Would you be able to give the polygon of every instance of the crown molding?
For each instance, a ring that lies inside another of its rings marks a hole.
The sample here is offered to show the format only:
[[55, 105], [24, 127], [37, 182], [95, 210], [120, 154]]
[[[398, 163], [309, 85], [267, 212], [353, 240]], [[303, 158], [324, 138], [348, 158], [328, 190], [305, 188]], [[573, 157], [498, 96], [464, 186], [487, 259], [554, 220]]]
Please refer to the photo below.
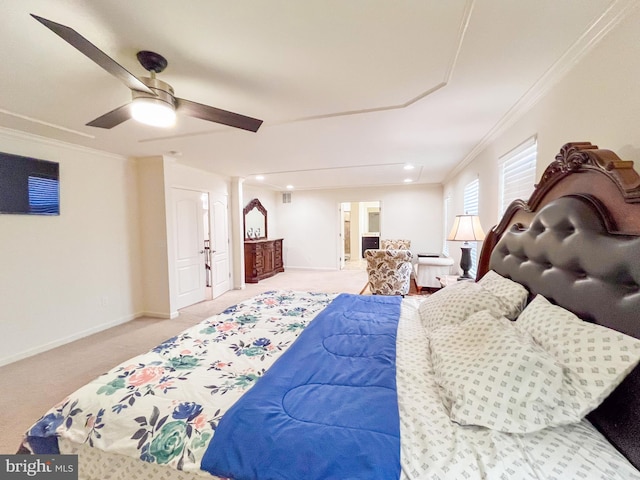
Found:
[[108, 158], [119, 160], [126, 160], [128, 157], [121, 155], [75, 144], [53, 139], [46, 137], [0, 126], [0, 136], [13, 139], [18, 139], [58, 148], [63, 148], [93, 155], [97, 155]]
[[0, 109], [0, 113], [27, 121], [33, 123], [56, 129], [62, 131], [83, 137], [93, 139], [95, 139], [95, 136], [82, 132], [58, 125], [53, 123], [40, 120], [36, 118], [20, 114], [4, 109]]
[[477, 157], [487, 146], [510, 127], [534, 106], [578, 63], [612, 30], [635, 8], [640, 4], [637, 0], [614, 0], [604, 12], [592, 22], [579, 38], [566, 50], [520, 98], [479, 142], [444, 178], [443, 184], [449, 182]]

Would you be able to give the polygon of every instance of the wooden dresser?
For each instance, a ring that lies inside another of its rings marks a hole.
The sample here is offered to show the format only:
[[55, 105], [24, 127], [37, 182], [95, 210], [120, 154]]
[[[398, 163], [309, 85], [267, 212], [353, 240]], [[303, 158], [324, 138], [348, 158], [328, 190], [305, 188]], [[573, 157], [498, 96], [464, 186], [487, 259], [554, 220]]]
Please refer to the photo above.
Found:
[[261, 239], [259, 240], [245, 240], [244, 247], [245, 275], [245, 282], [250, 283], [257, 283], [259, 280], [270, 277], [280, 272], [284, 272], [282, 251], [283, 239]]

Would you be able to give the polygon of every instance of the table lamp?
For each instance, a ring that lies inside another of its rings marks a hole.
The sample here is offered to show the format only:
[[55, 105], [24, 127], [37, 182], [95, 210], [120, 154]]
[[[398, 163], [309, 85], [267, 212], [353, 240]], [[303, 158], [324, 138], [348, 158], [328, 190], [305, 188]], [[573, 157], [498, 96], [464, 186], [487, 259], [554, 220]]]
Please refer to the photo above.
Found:
[[485, 234], [482, 229], [478, 215], [465, 215], [456, 215], [452, 229], [447, 239], [450, 241], [460, 241], [465, 242], [461, 248], [462, 252], [460, 263], [460, 267], [464, 273], [457, 280], [469, 279], [473, 279], [469, 273], [472, 263], [470, 251], [472, 247], [468, 242], [475, 242], [484, 240]]

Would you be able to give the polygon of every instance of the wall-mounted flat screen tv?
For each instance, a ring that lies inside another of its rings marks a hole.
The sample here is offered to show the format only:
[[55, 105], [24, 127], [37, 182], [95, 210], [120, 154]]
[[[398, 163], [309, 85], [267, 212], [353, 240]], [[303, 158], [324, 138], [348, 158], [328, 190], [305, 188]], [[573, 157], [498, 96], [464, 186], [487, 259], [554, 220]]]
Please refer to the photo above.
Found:
[[60, 211], [59, 198], [59, 163], [0, 152], [0, 213], [44, 215], [59, 215]]

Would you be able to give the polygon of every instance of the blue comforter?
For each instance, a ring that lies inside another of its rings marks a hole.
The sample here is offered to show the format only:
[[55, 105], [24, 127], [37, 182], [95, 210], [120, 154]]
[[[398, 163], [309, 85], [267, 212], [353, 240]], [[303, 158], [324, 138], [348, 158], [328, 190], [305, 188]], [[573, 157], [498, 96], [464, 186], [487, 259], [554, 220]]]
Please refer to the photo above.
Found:
[[237, 480], [252, 479], [289, 479], [293, 480], [334, 479], [394, 479], [400, 476], [400, 439], [395, 366], [396, 335], [401, 305], [401, 297], [364, 296], [341, 294], [315, 318], [294, 343], [257, 383], [222, 418], [202, 460], [201, 467], [212, 474]]

